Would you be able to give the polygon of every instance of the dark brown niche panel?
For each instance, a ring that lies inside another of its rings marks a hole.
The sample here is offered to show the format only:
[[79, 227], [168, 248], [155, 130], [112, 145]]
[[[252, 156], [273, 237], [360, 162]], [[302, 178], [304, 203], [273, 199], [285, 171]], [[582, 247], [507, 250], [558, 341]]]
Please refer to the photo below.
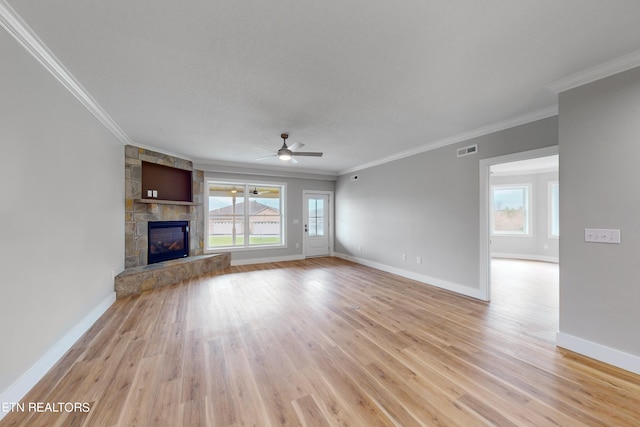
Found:
[[[192, 202], [192, 171], [175, 168], [143, 161], [141, 169], [142, 171], [142, 192], [141, 197], [144, 199], [152, 199], [187, 202]], [[156, 195], [154, 196], [154, 190]]]

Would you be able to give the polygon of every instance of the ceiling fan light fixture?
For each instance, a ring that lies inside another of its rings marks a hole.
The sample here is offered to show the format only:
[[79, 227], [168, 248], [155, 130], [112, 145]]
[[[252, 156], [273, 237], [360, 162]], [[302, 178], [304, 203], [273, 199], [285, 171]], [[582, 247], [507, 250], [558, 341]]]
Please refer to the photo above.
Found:
[[283, 140], [283, 143], [280, 149], [273, 155], [257, 159], [255, 160], [259, 160], [276, 157], [283, 161], [287, 161], [292, 164], [298, 163], [295, 157], [302, 156], [322, 157], [323, 153], [321, 152], [302, 152], [298, 150], [306, 144], [298, 142], [295, 143], [290, 146], [287, 145], [286, 141], [290, 135], [284, 133], [280, 136]]
[[277, 155], [279, 159], [284, 161], [291, 160], [292, 156], [292, 152], [291, 151], [288, 147], [286, 143], [286, 139], [288, 138], [288, 134], [284, 133], [280, 135], [283, 140], [283, 144], [281, 148], [278, 151]]

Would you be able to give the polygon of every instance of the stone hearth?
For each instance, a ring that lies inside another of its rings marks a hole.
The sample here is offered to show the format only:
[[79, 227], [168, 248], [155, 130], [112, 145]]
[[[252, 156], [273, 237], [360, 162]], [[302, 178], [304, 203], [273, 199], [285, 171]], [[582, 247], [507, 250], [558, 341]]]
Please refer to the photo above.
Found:
[[128, 269], [116, 276], [115, 281], [116, 298], [120, 299], [146, 291], [175, 284], [190, 278], [219, 272], [230, 266], [231, 257], [229, 253], [221, 253], [223, 254], [204, 255], [182, 258], [139, 267]]

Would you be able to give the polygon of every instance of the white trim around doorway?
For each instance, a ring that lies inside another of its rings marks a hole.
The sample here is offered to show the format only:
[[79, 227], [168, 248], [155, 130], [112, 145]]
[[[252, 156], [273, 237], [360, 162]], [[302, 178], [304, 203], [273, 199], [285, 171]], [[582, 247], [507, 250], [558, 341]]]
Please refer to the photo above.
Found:
[[[334, 218], [335, 214], [334, 203], [335, 198], [334, 195], [334, 191], [308, 190], [303, 190], [302, 204], [303, 204], [302, 208], [303, 216], [305, 211], [306, 195], [313, 194], [328, 195], [329, 201], [329, 255], [334, 257]], [[303, 237], [302, 247], [303, 258], [306, 258], [306, 248], [304, 242], [304, 225], [305, 217], [300, 224]]]
[[489, 211], [490, 189], [490, 170], [491, 166], [498, 164], [549, 156], [558, 154], [558, 145], [544, 148], [479, 160], [479, 172], [480, 210], [479, 214], [480, 222], [480, 242], [479, 283], [479, 289], [480, 299], [486, 301], [490, 300], [491, 291], [490, 287], [491, 275], [490, 264], [491, 260], [490, 245], [491, 228]]

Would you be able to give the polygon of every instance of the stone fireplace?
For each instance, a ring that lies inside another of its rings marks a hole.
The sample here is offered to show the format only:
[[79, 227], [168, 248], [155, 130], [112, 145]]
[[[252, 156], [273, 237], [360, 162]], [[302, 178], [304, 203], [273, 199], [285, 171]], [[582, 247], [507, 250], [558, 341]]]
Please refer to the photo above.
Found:
[[114, 285], [117, 298], [124, 298], [154, 289], [179, 283], [190, 278], [210, 274], [217, 274], [232, 264], [230, 252], [204, 255], [204, 173], [193, 169], [192, 163], [186, 160], [158, 153], [133, 146], [125, 146], [125, 270], [114, 277]]
[[[125, 269], [149, 265], [149, 256], [150, 244], [148, 236], [150, 222], [182, 221], [187, 223], [187, 236], [186, 251], [188, 256], [195, 256], [204, 254], [204, 213], [202, 208], [204, 193], [203, 189], [204, 175], [202, 171], [194, 170], [191, 162], [183, 159], [162, 154], [134, 146], [125, 146]], [[147, 198], [148, 192], [147, 188], [143, 188], [143, 163], [164, 166], [169, 169], [190, 174], [191, 186], [190, 201], [178, 200], [164, 200], [162, 190], [157, 198]]]

